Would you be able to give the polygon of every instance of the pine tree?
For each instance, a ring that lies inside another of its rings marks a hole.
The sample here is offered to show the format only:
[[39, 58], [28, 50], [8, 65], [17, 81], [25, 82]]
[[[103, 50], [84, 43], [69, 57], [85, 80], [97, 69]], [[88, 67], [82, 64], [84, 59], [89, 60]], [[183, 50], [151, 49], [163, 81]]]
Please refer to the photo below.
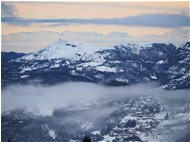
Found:
[[169, 114], [167, 113], [165, 117], [165, 120], [168, 120], [169, 118]]
[[91, 140], [89, 136], [85, 136], [83, 139], [83, 142], [91, 142]]

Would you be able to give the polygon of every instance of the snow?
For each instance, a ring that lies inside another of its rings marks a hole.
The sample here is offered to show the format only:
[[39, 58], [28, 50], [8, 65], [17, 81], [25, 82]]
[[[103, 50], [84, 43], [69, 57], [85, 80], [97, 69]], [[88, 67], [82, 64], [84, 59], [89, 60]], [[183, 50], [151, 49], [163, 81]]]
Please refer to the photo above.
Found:
[[42, 127], [48, 130], [48, 134], [52, 139], [56, 139], [56, 135], [55, 130], [49, 128], [47, 124]]
[[155, 115], [155, 118], [159, 120], [161, 120], [165, 119], [166, 115], [166, 113], [159, 113]]
[[99, 135], [100, 135], [100, 132], [102, 131], [95, 131], [90, 134]]
[[111, 142], [116, 138], [113, 136], [106, 135], [102, 137], [104, 137], [104, 140], [98, 142]]
[[24, 67], [21, 72], [22, 73], [27, 72], [25, 71], [30, 71], [33, 70], [29, 67]]
[[152, 77], [151, 75], [151, 79], [157, 79], [157, 77], [153, 75]]
[[[95, 54], [96, 51], [100, 51], [101, 50], [109, 48], [107, 47], [96, 47], [89, 44], [83, 44], [76, 42], [72, 41], [68, 41], [60, 39], [58, 41], [54, 42], [51, 44], [46, 48], [37, 52], [30, 54], [28, 54], [18, 59], [31, 60], [42, 60], [47, 59], [47, 60], [64, 58], [67, 59], [77, 60], [82, 59], [87, 59], [91, 58], [93, 54]], [[109, 47], [112, 48], [114, 47]]]
[[170, 87], [168, 85], [164, 85], [160, 88], [164, 89]]
[[71, 70], [70, 73], [73, 75], [77, 75], [76, 71], [75, 70]]
[[76, 140], [71, 140], [68, 142], [76, 142]]
[[127, 79], [117, 78], [116, 81], [123, 82], [124, 82], [128, 83], [129, 81]]
[[55, 131], [50, 129], [49, 132], [49, 136], [53, 138], [54, 140], [56, 137]]
[[57, 64], [55, 64], [50, 67], [51, 68], [57, 68], [61, 65]]
[[161, 60], [157, 62], [159, 64], [163, 64], [164, 62], [165, 61]]
[[95, 66], [101, 65], [103, 63], [95, 62], [84, 62], [86, 63], [82, 63], [77, 66], [87, 67], [92, 66], [94, 67]]
[[125, 123], [129, 121], [130, 120], [137, 120], [137, 117], [129, 116], [130, 115], [126, 116], [123, 118], [122, 119], [120, 123]]
[[69, 140], [69, 142], [80, 142], [77, 140], [71, 140], [73, 139]]
[[28, 75], [24, 75], [20, 76], [20, 78], [26, 78], [30, 76]]
[[90, 130], [88, 129], [92, 128], [93, 125], [90, 123], [86, 122], [86, 123], [81, 124], [81, 128], [85, 130]]
[[173, 125], [182, 124], [180, 123], [190, 121], [189, 119], [190, 117], [190, 113], [188, 113], [184, 114], [176, 115], [179, 117], [172, 119], [162, 121], [159, 125], [162, 126]]
[[188, 121], [188, 118], [190, 122], [190, 112], [188, 113], [179, 113], [175, 115], [175, 118], [184, 118], [182, 119], [186, 118]]
[[116, 72], [117, 71], [116, 68], [113, 68], [105, 66], [98, 66], [95, 68], [99, 71], [106, 72]]
[[170, 125], [176, 124], [178, 122], [177, 118], [176, 120], [166, 120], [162, 121], [159, 125], [161, 126]]

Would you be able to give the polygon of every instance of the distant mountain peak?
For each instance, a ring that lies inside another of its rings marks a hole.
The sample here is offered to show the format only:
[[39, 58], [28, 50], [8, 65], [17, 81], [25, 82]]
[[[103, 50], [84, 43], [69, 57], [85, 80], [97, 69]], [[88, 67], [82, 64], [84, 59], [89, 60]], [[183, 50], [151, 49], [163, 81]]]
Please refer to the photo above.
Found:
[[96, 53], [96, 51], [97, 51], [105, 49], [105, 47], [96, 47], [89, 44], [83, 44], [78, 42], [67, 40], [65, 40], [61, 38], [60, 39], [52, 43], [47, 47], [43, 49], [33, 53], [28, 54], [17, 60], [47, 60], [63, 58], [65, 59], [78, 60], [82, 58], [86, 58], [88, 56], [93, 56], [91, 55]]
[[70, 58], [74, 57], [77, 52], [78, 54], [83, 51], [81, 49], [82, 46], [84, 46], [80, 43], [66, 40], [64, 40], [60, 38], [60, 39], [52, 43], [47, 47], [43, 49], [36, 52], [32, 53], [26, 55], [19, 59], [30, 60], [40, 60], [49, 59], [66, 58]]

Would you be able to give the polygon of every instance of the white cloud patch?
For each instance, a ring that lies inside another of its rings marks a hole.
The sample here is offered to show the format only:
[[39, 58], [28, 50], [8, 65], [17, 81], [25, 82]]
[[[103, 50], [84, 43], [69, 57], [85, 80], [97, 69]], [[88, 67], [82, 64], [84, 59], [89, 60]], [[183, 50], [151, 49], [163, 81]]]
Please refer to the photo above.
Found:
[[62, 33], [54, 32], [47, 32], [43, 31], [35, 32], [27, 32], [17, 33], [6, 35], [2, 35], [2, 50], [5, 51], [12, 51], [29, 53], [30, 52], [35, 52], [41, 49], [45, 48], [51, 43], [61, 38], [65, 40], [70, 40], [83, 43], [89, 43], [94, 46], [96, 47], [105, 46], [112, 46], [117, 44], [134, 43], [147, 43], [160, 42], [171, 43], [169, 42], [175, 43], [180, 42], [178, 43], [187, 42], [190, 37], [189, 30], [187, 30], [180, 28], [175, 28], [169, 32], [161, 34], [162, 35], [150, 35], [135, 37], [131, 36], [126, 32], [114, 32], [107, 34], [103, 34], [95, 32], [76, 32], [66, 31]]

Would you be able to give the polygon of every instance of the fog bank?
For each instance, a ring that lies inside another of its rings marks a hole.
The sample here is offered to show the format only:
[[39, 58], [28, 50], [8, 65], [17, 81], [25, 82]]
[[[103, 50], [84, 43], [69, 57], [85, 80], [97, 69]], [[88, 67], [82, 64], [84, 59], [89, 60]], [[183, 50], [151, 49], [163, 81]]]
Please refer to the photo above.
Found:
[[24, 108], [30, 111], [41, 114], [48, 115], [52, 114], [53, 110], [61, 108], [71, 108], [76, 105], [79, 106], [85, 104], [96, 102], [103, 100], [116, 99], [121, 99], [129, 97], [149, 96], [153, 96], [161, 100], [160, 101], [169, 105], [179, 105], [182, 103], [189, 103], [190, 97], [190, 90], [179, 90], [169, 91], [161, 89], [157, 83], [150, 83], [131, 85], [132, 86], [113, 87], [105, 86], [91, 83], [73, 82], [62, 84], [48, 87], [43, 86], [25, 85], [14, 85], [7, 87], [2, 90], [2, 112], [19, 108]]

